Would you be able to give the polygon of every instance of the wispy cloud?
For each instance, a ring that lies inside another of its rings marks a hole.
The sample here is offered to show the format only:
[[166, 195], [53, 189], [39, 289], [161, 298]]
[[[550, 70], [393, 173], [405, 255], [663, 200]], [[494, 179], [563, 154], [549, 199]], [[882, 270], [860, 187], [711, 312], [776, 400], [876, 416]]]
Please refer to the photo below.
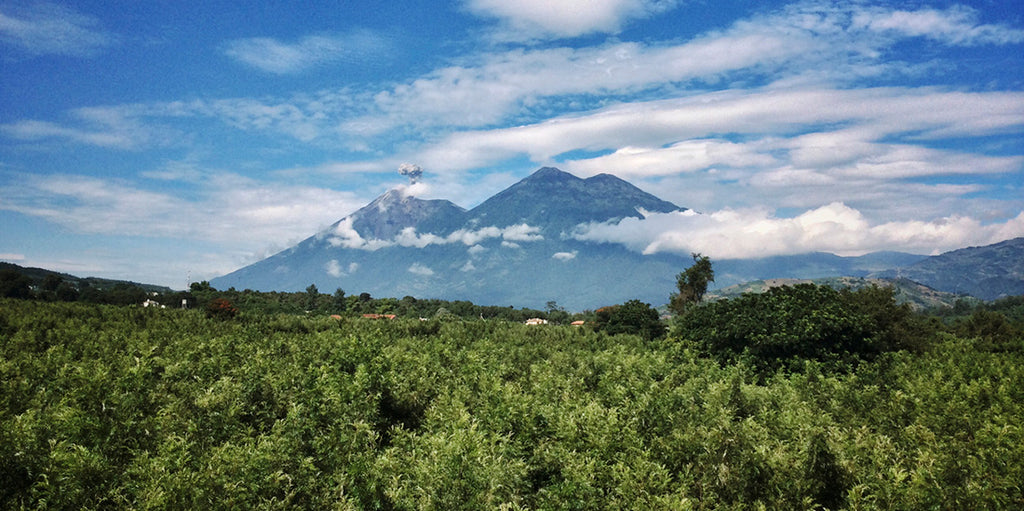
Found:
[[[852, 84], [867, 79], [918, 73], [920, 64], [893, 59], [891, 48], [911, 38], [924, 38], [938, 44], [953, 46], [1014, 44], [1024, 40], [1024, 31], [1004, 24], [980, 24], [974, 11], [966, 8], [903, 10], [853, 3], [808, 1], [737, 22], [728, 28], [674, 44], [619, 42], [581, 48], [561, 47], [486, 53], [443, 68], [374, 95], [366, 114], [341, 122], [342, 128], [352, 135], [375, 135], [403, 126], [477, 128], [512, 119], [528, 123], [563, 107], [568, 95], [577, 110], [587, 110], [627, 96], [681, 87], [737, 88], [763, 80], [794, 86]], [[527, 9], [505, 1], [508, 10]], [[574, 8], [572, 3], [550, 9]], [[906, 20], [910, 25], [903, 26], [893, 20]]]
[[121, 150], [138, 150], [146, 147], [166, 145], [179, 138], [180, 134], [161, 124], [152, 122], [148, 119], [150, 107], [139, 105], [120, 105], [122, 106], [86, 107], [78, 108], [68, 112], [67, 119], [60, 123], [56, 122], [27, 119], [0, 125], [0, 133], [11, 138], [32, 142], [53, 140]]
[[497, 0], [466, 0], [465, 5], [472, 12], [485, 17], [498, 19], [502, 23], [495, 37], [510, 40], [519, 40], [545, 37], [573, 37], [593, 33], [617, 33], [628, 21], [667, 11], [676, 6], [678, 2], [674, 0], [563, 0], [559, 1], [533, 0], [523, 0], [512, 2]]
[[[694, 144], [714, 133], [743, 134], [746, 147], [720, 139], [703, 147], [720, 153], [709, 158], [749, 157], [757, 148], [751, 137], [764, 137], [769, 143], [778, 144], [771, 138], [800, 136], [821, 127], [854, 125], [863, 128], [876, 141], [888, 137], [913, 135], [917, 140], [961, 136], [978, 137], [1024, 126], [1024, 93], [1009, 92], [969, 93], [944, 91], [932, 88], [829, 89], [825, 88], [778, 89], [770, 87], [761, 89], [714, 92], [676, 99], [629, 103], [581, 114], [558, 117], [534, 124], [501, 129], [457, 132], [425, 150], [420, 158], [425, 165], [437, 167], [443, 162], [450, 168], [471, 168], [526, 154], [536, 162], [549, 162], [560, 155], [576, 150], [618, 150], [623, 147], [660, 148], [690, 140], [675, 151], [700, 151]], [[616, 155], [617, 163], [626, 163], [631, 151], [626, 150]], [[625, 174], [637, 174], [630, 164], [616, 169]]]
[[[352, 193], [305, 186], [263, 182], [231, 173], [200, 168], [195, 172], [203, 177], [195, 183], [183, 182], [184, 192], [157, 192], [120, 180], [71, 175], [22, 175], [12, 184], [0, 188], [0, 208], [49, 221], [77, 233], [203, 240], [232, 244], [234, 249], [253, 251], [264, 250], [269, 239], [278, 243], [296, 241], [337, 220], [336, 216], [356, 209], [366, 201]], [[171, 174], [155, 172], [149, 178], [160, 179], [172, 178]]]
[[978, 13], [969, 7], [961, 6], [953, 6], [943, 10], [925, 8], [917, 11], [894, 10], [888, 11], [878, 8], [867, 8], [854, 16], [853, 23], [855, 27], [878, 32], [885, 32], [922, 37], [954, 45], [969, 45], [1018, 43], [1024, 41], [1024, 31], [1001, 25], [983, 24], [978, 21]]
[[224, 54], [242, 63], [265, 72], [281, 75], [299, 73], [317, 66], [346, 61], [362, 61], [379, 58], [389, 47], [387, 41], [376, 33], [364, 30], [340, 34], [306, 36], [294, 42], [284, 42], [277, 39], [265, 37], [238, 39], [227, 42], [224, 46]]
[[61, 5], [46, 3], [34, 3], [17, 6], [11, 5], [0, 6], [0, 42], [14, 46], [31, 55], [59, 55], [81, 57], [93, 56], [117, 42], [117, 37], [103, 29], [97, 19]]

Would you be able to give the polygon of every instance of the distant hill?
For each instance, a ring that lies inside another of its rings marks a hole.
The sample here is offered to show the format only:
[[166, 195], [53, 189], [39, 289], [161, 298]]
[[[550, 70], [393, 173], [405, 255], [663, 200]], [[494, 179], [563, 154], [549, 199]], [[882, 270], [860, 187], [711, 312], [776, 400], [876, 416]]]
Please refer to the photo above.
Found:
[[94, 277], [81, 277], [45, 269], [32, 267], [23, 267], [16, 264], [5, 262], [0, 262], [0, 271], [13, 270], [29, 278], [33, 286], [38, 287], [50, 276], [54, 276], [79, 288], [89, 286], [101, 290], [107, 290], [120, 285], [128, 285], [140, 287], [148, 292], [168, 293], [174, 291], [168, 287], [127, 281]]
[[994, 300], [1002, 297], [1020, 295], [1024, 294], [1024, 237], [1021, 237], [986, 246], [960, 249], [929, 257], [911, 265], [872, 273], [873, 277], [890, 278], [900, 277], [919, 282], [935, 289], [951, 293], [971, 295], [984, 300]]
[[938, 291], [922, 284], [906, 279], [891, 279], [856, 277], [827, 277], [829, 278], [803, 279], [783, 278], [764, 280], [757, 280], [727, 287], [707, 294], [707, 300], [713, 300], [734, 298], [746, 293], [762, 293], [774, 287], [807, 283], [828, 286], [836, 289], [849, 288], [854, 290], [875, 285], [881, 287], [891, 287], [895, 289], [895, 297], [898, 303], [907, 303], [918, 310], [940, 307], [953, 307], [955, 303], [964, 297], [950, 293]]

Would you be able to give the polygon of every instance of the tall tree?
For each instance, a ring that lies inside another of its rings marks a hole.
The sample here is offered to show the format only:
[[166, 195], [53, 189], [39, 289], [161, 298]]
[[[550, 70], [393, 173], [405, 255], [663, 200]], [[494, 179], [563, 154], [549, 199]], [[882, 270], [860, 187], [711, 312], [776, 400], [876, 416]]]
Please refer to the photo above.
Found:
[[691, 306], [700, 302], [707, 290], [709, 283], [714, 282], [714, 272], [710, 259], [698, 253], [692, 253], [694, 264], [677, 275], [677, 292], [670, 294], [669, 309], [678, 314], [683, 315]]
[[337, 288], [333, 296], [333, 306], [334, 312], [339, 313], [339, 314], [345, 312], [347, 303], [345, 293], [343, 289]]
[[306, 311], [315, 311], [318, 307], [318, 300], [320, 294], [315, 284], [312, 284], [306, 288], [307, 299], [306, 304]]

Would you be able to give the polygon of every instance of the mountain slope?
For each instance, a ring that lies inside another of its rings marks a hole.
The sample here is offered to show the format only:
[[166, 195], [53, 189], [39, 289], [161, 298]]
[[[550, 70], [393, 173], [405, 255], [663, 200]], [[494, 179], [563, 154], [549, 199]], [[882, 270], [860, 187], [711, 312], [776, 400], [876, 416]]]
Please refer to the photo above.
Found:
[[901, 268], [877, 272], [874, 276], [890, 278], [899, 277], [907, 278], [941, 291], [959, 294], [967, 294], [986, 300], [992, 300], [1002, 297], [1024, 294], [1024, 238], [1017, 238], [986, 246], [960, 249], [927, 258], [917, 263]]
[[571, 229], [580, 223], [619, 220], [626, 217], [641, 217], [640, 209], [655, 212], [667, 212], [685, 209], [647, 193], [627, 182], [611, 175], [603, 174], [586, 179], [582, 179], [555, 168], [545, 167], [485, 201], [469, 212], [470, 221], [478, 225], [495, 225], [500, 227], [522, 223], [541, 226], [544, 232], [554, 235]]
[[[479, 304], [541, 308], [551, 299], [567, 309], [578, 311], [638, 299], [655, 305], [665, 303], [675, 286], [675, 276], [693, 262], [688, 254], [640, 254], [619, 244], [577, 240], [568, 235], [580, 223], [620, 221], [624, 217], [642, 217], [644, 211], [669, 212], [682, 209], [611, 175], [598, 175], [585, 180], [554, 168], [543, 168], [467, 211], [446, 200], [420, 200], [393, 189], [317, 234], [284, 251], [210, 282], [216, 288], [299, 291], [313, 284], [326, 293], [341, 288], [349, 294], [367, 292], [374, 296], [469, 300]], [[883, 271], [897, 266], [905, 269], [888, 277], [908, 277], [943, 291], [976, 292], [983, 297], [1024, 293], [1024, 279], [1020, 278], [1021, 242], [977, 253], [969, 252], [954, 256], [961, 264], [918, 255], [888, 252], [849, 257], [818, 253], [747, 260], [715, 260], [716, 289], [750, 281], [767, 279], [887, 276]], [[951, 277], [948, 272], [957, 273], [953, 289], [932, 283]], [[967, 284], [976, 275], [983, 289], [968, 288]], [[995, 266], [988, 267], [987, 258], [999, 259]]]
[[413, 227], [420, 231], [433, 232], [454, 230], [453, 226], [458, 226], [465, 222], [466, 210], [446, 200], [425, 200], [403, 195], [399, 190], [390, 190], [351, 215], [352, 226], [363, 238], [387, 239], [399, 234], [404, 228]]
[[906, 303], [918, 310], [941, 307], [952, 307], [962, 298], [954, 294], [935, 290], [922, 284], [906, 279], [888, 279], [845, 276], [809, 279], [782, 278], [766, 280], [756, 280], [735, 285], [712, 292], [707, 295], [707, 300], [731, 299], [746, 293], [762, 293], [774, 287], [789, 286], [806, 283], [828, 286], [837, 289], [849, 288], [855, 290], [871, 286], [890, 287], [894, 289], [894, 297], [898, 303]]
[[641, 216], [640, 210], [665, 212], [681, 209], [613, 176], [601, 175], [584, 180], [554, 168], [543, 168], [467, 212], [448, 201], [416, 199], [392, 190], [323, 231], [276, 255], [211, 281], [212, 286], [291, 291], [305, 289], [310, 283], [327, 292], [340, 287], [348, 292], [368, 292], [376, 296], [411, 296], [470, 300], [476, 303], [541, 307], [551, 299], [573, 310], [598, 307], [638, 297], [657, 303], [665, 300], [679, 267], [680, 258], [673, 255], [643, 256], [618, 245], [589, 243], [567, 239], [560, 235], [580, 223], [614, 221], [629, 216]]

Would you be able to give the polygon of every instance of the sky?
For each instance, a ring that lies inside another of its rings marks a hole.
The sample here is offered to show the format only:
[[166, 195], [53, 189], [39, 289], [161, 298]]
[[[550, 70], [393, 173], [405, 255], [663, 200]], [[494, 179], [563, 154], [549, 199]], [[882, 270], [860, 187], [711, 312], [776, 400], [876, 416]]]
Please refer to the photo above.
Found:
[[[132, 280], [180, 289], [251, 264], [317, 233], [393, 187], [426, 199], [443, 198], [469, 209], [543, 166], [555, 166], [583, 178], [608, 172], [691, 211], [577, 227], [575, 238], [625, 244], [640, 253], [700, 252], [713, 258], [743, 258], [822, 251], [848, 256], [888, 249], [927, 255], [1024, 236], [1024, 4], [1016, 0], [952, 2], [624, 0], [497, 0], [350, 2], [195, 2], [95, 0], [57, 3], [0, 0], [0, 260], [75, 274]], [[404, 163], [423, 168], [416, 185], [398, 170]]]

